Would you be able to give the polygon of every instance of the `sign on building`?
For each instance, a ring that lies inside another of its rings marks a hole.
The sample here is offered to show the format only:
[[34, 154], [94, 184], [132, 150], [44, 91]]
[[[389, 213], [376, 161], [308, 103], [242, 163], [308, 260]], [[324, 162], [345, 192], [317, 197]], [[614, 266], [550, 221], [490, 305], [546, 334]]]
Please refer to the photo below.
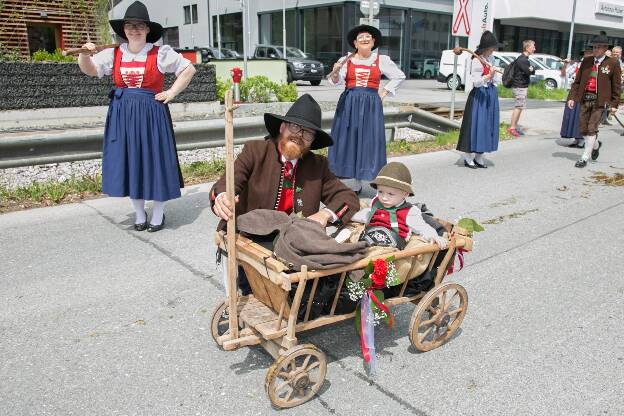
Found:
[[598, 0], [596, 2], [596, 8], [595, 13], [600, 14], [620, 17], [624, 17], [624, 5], [620, 4], [616, 4], [609, 2]]

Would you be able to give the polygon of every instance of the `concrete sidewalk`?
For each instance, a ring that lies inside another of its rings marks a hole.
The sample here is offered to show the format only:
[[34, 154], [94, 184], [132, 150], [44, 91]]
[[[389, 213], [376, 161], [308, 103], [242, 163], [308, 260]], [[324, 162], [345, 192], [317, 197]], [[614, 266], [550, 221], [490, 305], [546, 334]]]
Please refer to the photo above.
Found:
[[[489, 170], [464, 169], [458, 152], [446, 151], [398, 158], [411, 168], [416, 197], [442, 218], [472, 217], [485, 224], [486, 231], [476, 236], [475, 250], [466, 257], [467, 267], [450, 278], [467, 288], [470, 308], [458, 334], [444, 346], [427, 353], [416, 353], [407, 336], [413, 305], [395, 308], [396, 329], [378, 328], [379, 375], [372, 381], [365, 376], [357, 338], [351, 321], [303, 333], [298, 340], [315, 344], [329, 356], [327, 379], [317, 399], [281, 414], [314, 415], [390, 414], [441, 415], [620, 415], [624, 413], [624, 326], [624, 259], [620, 253], [624, 243], [624, 195], [621, 188], [598, 185], [590, 179], [592, 171], [623, 172], [624, 141], [614, 130], [601, 133], [604, 144], [600, 158], [583, 170], [572, 167], [581, 151], [556, 145], [559, 115], [554, 110], [522, 118], [532, 132], [550, 126], [549, 132], [502, 143], [498, 152], [488, 155]], [[102, 198], [69, 205], [0, 215], [0, 335], [3, 341], [0, 351], [0, 415], [264, 415], [274, 413], [264, 391], [264, 380], [272, 359], [258, 346], [225, 353], [212, 344], [209, 327], [212, 309], [224, 298], [221, 273], [214, 265], [213, 233], [217, 221], [208, 208], [208, 184], [186, 188], [183, 197], [167, 204], [167, 228], [155, 234], [133, 232], [133, 212], [127, 199]]]

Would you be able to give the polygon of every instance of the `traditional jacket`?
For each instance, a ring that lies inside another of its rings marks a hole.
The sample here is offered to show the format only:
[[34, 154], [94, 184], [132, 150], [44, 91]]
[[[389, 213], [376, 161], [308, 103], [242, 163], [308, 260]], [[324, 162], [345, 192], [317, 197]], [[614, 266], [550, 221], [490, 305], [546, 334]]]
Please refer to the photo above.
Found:
[[[605, 57], [602, 61], [598, 69], [597, 80], [597, 100], [596, 104], [599, 108], [607, 105], [610, 107], [617, 108], [620, 102], [621, 84], [621, 70], [619, 62], [614, 58]], [[568, 96], [568, 100], [573, 100], [576, 102], [582, 102], [585, 91], [591, 75], [592, 69], [594, 65], [594, 56], [583, 59], [581, 63], [579, 72], [575, 78]]]
[[[247, 142], [242, 151], [235, 161], [235, 192], [239, 197], [239, 201], [236, 205], [236, 212], [237, 216], [256, 209], [276, 209], [276, 204], [282, 181], [282, 165], [277, 147], [277, 139], [268, 137], [264, 140], [255, 140]], [[356, 194], [342, 183], [329, 169], [327, 159], [323, 156], [308, 152], [297, 162], [294, 188], [293, 205], [293, 213], [301, 212], [303, 216], [307, 217], [319, 211], [321, 202], [330, 210], [337, 214], [346, 223], [359, 209], [359, 200]], [[225, 174], [213, 186], [211, 190], [211, 207], [218, 193], [226, 192]], [[221, 221], [217, 229], [223, 229], [226, 221]]]

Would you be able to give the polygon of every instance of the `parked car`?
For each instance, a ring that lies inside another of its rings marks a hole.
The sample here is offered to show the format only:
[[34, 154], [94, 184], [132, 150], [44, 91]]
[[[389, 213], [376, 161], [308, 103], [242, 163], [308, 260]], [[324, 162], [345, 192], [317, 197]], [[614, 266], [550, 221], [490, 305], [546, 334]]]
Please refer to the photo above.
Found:
[[274, 45], [258, 45], [255, 50], [253, 57], [263, 59], [287, 59], [287, 81], [290, 82], [297, 80], [309, 81], [311, 85], [316, 86], [320, 84], [324, 76], [324, 65], [318, 60], [308, 58], [306, 54], [299, 49], [294, 47], [286, 46], [286, 57], [284, 57], [282, 46]]
[[[452, 50], [445, 50], [442, 54], [440, 61], [437, 81], [446, 84], [448, 89], [452, 89], [454, 81], [458, 83], [458, 88], [463, 88], [465, 84], [465, 62], [472, 56], [467, 52], [463, 52], [458, 58], [457, 78], [453, 81], [453, 60], [454, 54]], [[530, 58], [530, 63], [535, 67], [536, 71], [535, 75], [531, 76], [531, 83], [543, 80], [547, 88], [559, 88], [562, 84], [558, 70], [550, 70], [540, 63]], [[506, 52], [494, 51], [495, 66], [503, 69], [513, 61], [520, 54], [516, 52]]]
[[532, 58], [548, 68], [556, 70], [560, 70], [563, 64], [562, 59], [556, 56], [548, 54], [534, 54], [530, 56]]
[[438, 72], [439, 67], [439, 63], [437, 59], [427, 58], [429, 59], [412, 60], [412, 64], [410, 70], [410, 78], [421, 78], [430, 79], [434, 77]]
[[219, 54], [219, 49], [215, 47], [200, 47], [199, 50], [201, 55], [201, 59], [203, 63], [208, 62], [212, 59], [242, 59], [242, 56], [238, 52], [231, 49], [225, 48], [221, 48]]

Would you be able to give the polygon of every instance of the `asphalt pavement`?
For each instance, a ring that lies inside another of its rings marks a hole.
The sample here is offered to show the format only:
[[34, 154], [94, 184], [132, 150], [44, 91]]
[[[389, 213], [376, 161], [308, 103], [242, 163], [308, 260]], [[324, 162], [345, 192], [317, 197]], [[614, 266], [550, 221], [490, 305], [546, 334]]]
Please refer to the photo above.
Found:
[[373, 380], [366, 377], [352, 321], [324, 327], [299, 335], [299, 342], [314, 344], [328, 355], [327, 377], [318, 397], [295, 409], [279, 411], [272, 409], [264, 391], [265, 375], [273, 359], [258, 346], [231, 352], [220, 351], [212, 341], [209, 328], [212, 309], [224, 299], [221, 271], [216, 268], [213, 234], [217, 221], [208, 207], [208, 184], [186, 188], [182, 198], [166, 204], [167, 227], [155, 234], [132, 231], [133, 213], [128, 199], [100, 198], [73, 204], [0, 215], [0, 415], [264, 415], [268, 414], [319, 415], [615, 415], [624, 415], [624, 219], [624, 188], [599, 185], [591, 179], [592, 172], [624, 173], [624, 140], [616, 130], [605, 130], [599, 137], [604, 142], [599, 160], [582, 170], [573, 166], [581, 150], [564, 147], [556, 140], [562, 109], [532, 110], [523, 115], [525, 126], [538, 126], [525, 138], [501, 143], [498, 153], [488, 154], [488, 170], [464, 169], [459, 152], [447, 151], [396, 158], [410, 166], [417, 200], [425, 202], [436, 215], [451, 220], [469, 216], [485, 224], [486, 231], [476, 235], [474, 251], [467, 255], [465, 269], [448, 278], [466, 287], [470, 306], [458, 334], [445, 345], [424, 354], [411, 347], [407, 333], [413, 305], [397, 306], [395, 330], [380, 327], [376, 332], [379, 372]]

